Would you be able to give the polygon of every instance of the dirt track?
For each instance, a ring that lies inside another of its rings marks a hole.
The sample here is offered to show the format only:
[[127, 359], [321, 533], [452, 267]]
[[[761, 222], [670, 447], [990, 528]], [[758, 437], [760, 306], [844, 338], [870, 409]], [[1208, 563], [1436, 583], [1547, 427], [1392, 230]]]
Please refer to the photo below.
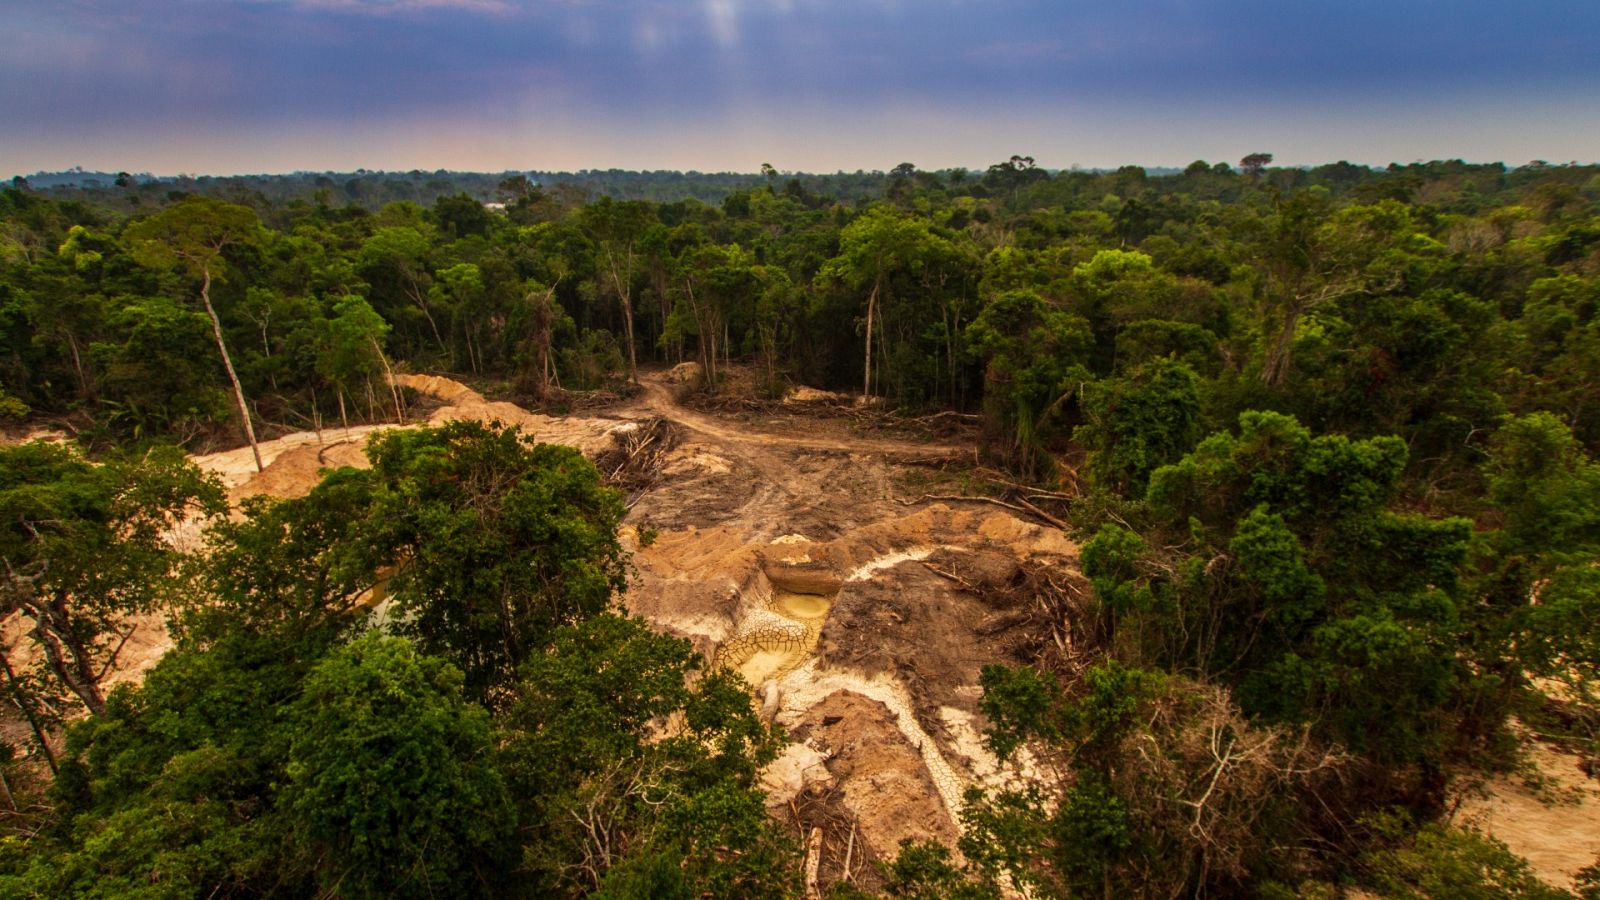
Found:
[[[971, 460], [973, 447], [855, 435], [832, 423], [801, 419], [803, 433], [755, 427], [681, 406], [664, 374], [651, 374], [638, 397], [599, 416], [546, 417], [485, 398], [455, 382], [430, 376], [401, 376], [408, 385], [446, 402], [429, 417], [430, 425], [453, 419], [497, 419], [518, 425], [542, 440], [575, 446], [592, 456], [611, 445], [620, 425], [661, 416], [678, 426], [681, 436], [652, 485], [635, 496], [623, 530], [636, 570], [623, 604], [663, 630], [689, 638], [706, 657], [747, 671], [764, 713], [786, 729], [793, 743], [765, 777], [774, 813], [804, 828], [824, 827], [824, 880], [841, 876], [846, 855], [853, 875], [871, 882], [870, 860], [892, 856], [901, 838], [956, 838], [961, 794], [969, 784], [996, 784], [1008, 777], [983, 747], [977, 675], [985, 663], [1025, 661], [1049, 635], [1050, 624], [1014, 590], [1024, 565], [1045, 567], [1068, 582], [1077, 580], [1077, 548], [1062, 532], [980, 504], [905, 503], [929, 459]], [[360, 448], [374, 427], [292, 435], [262, 445], [267, 470], [256, 474], [247, 448], [198, 458], [200, 466], [223, 477], [234, 500], [257, 493], [287, 498], [307, 493], [328, 466], [366, 464]], [[1570, 862], [1540, 845], [1544, 832], [1573, 834], [1570, 816], [1541, 816], [1537, 805], [1490, 801], [1488, 827], [1533, 859], [1542, 877], [1563, 881]], [[118, 678], [137, 678], [170, 645], [158, 622], [141, 624], [142, 643], [121, 658]]]
[[972, 456], [973, 449], [970, 445], [942, 444], [890, 439], [866, 438], [854, 435], [814, 436], [768, 433], [730, 424], [724, 420], [683, 406], [673, 399], [672, 390], [659, 373], [651, 373], [641, 379], [642, 399], [620, 410], [663, 416], [704, 436], [726, 444], [753, 444], [801, 450], [840, 451], [855, 453], [880, 453], [888, 456], [918, 459], [965, 458]]

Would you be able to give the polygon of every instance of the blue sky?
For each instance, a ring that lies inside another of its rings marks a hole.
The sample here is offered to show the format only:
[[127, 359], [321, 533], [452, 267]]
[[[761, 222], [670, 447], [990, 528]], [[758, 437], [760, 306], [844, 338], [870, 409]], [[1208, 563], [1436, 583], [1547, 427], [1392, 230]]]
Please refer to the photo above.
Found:
[[766, 161], [783, 170], [885, 169], [906, 160], [923, 167], [980, 166], [1024, 152], [1048, 166], [1181, 165], [1198, 158], [1233, 161], [1255, 150], [1274, 152], [1281, 163], [1386, 162], [1453, 157], [1510, 162], [1600, 160], [1600, 0], [1507, 4], [1473, 0], [1349, 0], [1341, 3], [1250, 0], [1059, 0], [138, 0], [7, 0], [0, 10], [0, 175], [61, 168], [212, 173], [337, 169], [479, 169], [668, 168], [753, 171]]

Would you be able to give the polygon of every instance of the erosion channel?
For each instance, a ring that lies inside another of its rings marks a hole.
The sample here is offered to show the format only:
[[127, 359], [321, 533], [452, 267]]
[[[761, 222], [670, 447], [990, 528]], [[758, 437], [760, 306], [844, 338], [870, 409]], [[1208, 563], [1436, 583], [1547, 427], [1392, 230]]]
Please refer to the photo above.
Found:
[[[689, 409], [669, 373], [654, 373], [636, 398], [596, 414], [548, 417], [487, 399], [449, 379], [411, 375], [397, 379], [441, 404], [428, 415], [431, 425], [453, 419], [494, 419], [515, 424], [539, 440], [572, 445], [598, 461], [632, 456], [638, 434], [670, 432], [648, 475], [632, 486], [622, 537], [636, 569], [622, 602], [660, 630], [687, 638], [706, 658], [738, 670], [751, 685], [763, 713], [789, 736], [786, 750], [763, 774], [771, 812], [806, 833], [823, 829], [822, 884], [847, 875], [871, 882], [873, 861], [891, 858], [904, 838], [958, 839], [963, 791], [970, 785], [1000, 785], [1008, 776], [983, 746], [979, 672], [988, 663], [1023, 663], [1063, 640], [1062, 610], [1042, 604], [1036, 589], [1040, 572], [1073, 593], [1087, 590], [1078, 571], [1078, 548], [1063, 531], [991, 505], [926, 498], [928, 480], [971, 463], [973, 446], [857, 435], [843, 421], [810, 415], [805, 407], [745, 420]], [[370, 428], [291, 435], [262, 445], [267, 470], [256, 474], [247, 448], [196, 460], [222, 477], [235, 501], [249, 495], [298, 496], [310, 490], [326, 467], [366, 464], [360, 448]], [[125, 655], [118, 678], [136, 678], [168, 645], [157, 621], [141, 624], [139, 650]]]

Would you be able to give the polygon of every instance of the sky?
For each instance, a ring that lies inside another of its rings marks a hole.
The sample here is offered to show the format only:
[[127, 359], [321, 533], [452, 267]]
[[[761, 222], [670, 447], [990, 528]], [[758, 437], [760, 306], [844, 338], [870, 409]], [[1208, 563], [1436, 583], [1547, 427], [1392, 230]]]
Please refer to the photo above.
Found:
[[1235, 162], [1249, 152], [1272, 152], [1280, 165], [1311, 165], [1342, 160], [1373, 164], [1456, 158], [1476, 161], [1600, 162], [1600, 0], [1275, 0], [261, 0], [0, 0], [0, 176], [62, 169], [207, 174], [369, 169], [558, 170], [621, 168], [752, 172], [767, 162], [782, 171], [885, 170], [906, 161], [923, 168], [980, 167], [1023, 153], [1047, 167], [1182, 166], [1196, 159]]

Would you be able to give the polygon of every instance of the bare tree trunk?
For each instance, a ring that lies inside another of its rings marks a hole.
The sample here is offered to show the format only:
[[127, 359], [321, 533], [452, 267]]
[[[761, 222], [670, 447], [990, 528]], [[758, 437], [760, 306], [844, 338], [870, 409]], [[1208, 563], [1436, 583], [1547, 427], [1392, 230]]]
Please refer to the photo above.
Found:
[[875, 309], [881, 281], [875, 281], [873, 288], [869, 296], [867, 310], [864, 361], [864, 384], [863, 393], [864, 397], [871, 397], [872, 370], [872, 345]]
[[344, 393], [341, 387], [337, 392], [339, 409], [342, 428], [346, 433], [346, 437], [348, 437], [348, 431], [349, 427], [346, 412]]
[[3, 770], [0, 770], [0, 788], [3, 788], [8, 805], [14, 813], [19, 811], [15, 797], [9, 781]]
[[691, 281], [685, 280], [685, 295], [688, 297], [699, 334], [697, 344], [703, 370], [703, 375], [708, 389], [714, 389], [717, 379], [714, 329], [708, 314], [703, 312], [693, 291]]
[[820, 900], [819, 874], [822, 853], [823, 837], [822, 828], [814, 827], [811, 831], [806, 846], [806, 851], [804, 865], [804, 888], [806, 900]]
[[43, 652], [47, 663], [57, 678], [81, 700], [89, 711], [95, 714], [103, 712], [105, 703], [88, 647], [74, 631], [61, 601], [49, 601], [30, 593], [18, 599], [23, 612], [34, 620], [34, 626], [30, 633]]
[[434, 334], [439, 347], [442, 352], [448, 350], [446, 343], [442, 340], [442, 335], [432, 315], [429, 307], [418, 288], [414, 277], [407, 273], [407, 278], [410, 283], [408, 293], [423, 312]]
[[93, 392], [81, 360], [80, 351], [75, 338], [69, 330], [66, 334], [67, 342], [71, 353], [76, 376], [78, 383], [79, 396], [86, 400], [93, 399]]
[[208, 265], [202, 269], [203, 278], [201, 297], [212, 324], [216, 341], [232, 384], [246, 435], [251, 446], [258, 472], [264, 468], [246, 399], [225, 343], [219, 318], [209, 298], [209, 288], [211, 281]]
[[[623, 308], [625, 333], [628, 344], [629, 377], [632, 383], [637, 384], [638, 380], [633, 319], [633, 312], [630, 293], [630, 286], [626, 284], [617, 266], [615, 255], [608, 247], [606, 252], [614, 287]], [[632, 251], [631, 246], [628, 251], [628, 271], [631, 280]]]
[[370, 338], [372, 344], [385, 371], [386, 382], [390, 390], [396, 416], [396, 421], [403, 423], [404, 419], [404, 412], [401, 401], [401, 397], [392, 368], [388, 362], [381, 346], [375, 338]]

